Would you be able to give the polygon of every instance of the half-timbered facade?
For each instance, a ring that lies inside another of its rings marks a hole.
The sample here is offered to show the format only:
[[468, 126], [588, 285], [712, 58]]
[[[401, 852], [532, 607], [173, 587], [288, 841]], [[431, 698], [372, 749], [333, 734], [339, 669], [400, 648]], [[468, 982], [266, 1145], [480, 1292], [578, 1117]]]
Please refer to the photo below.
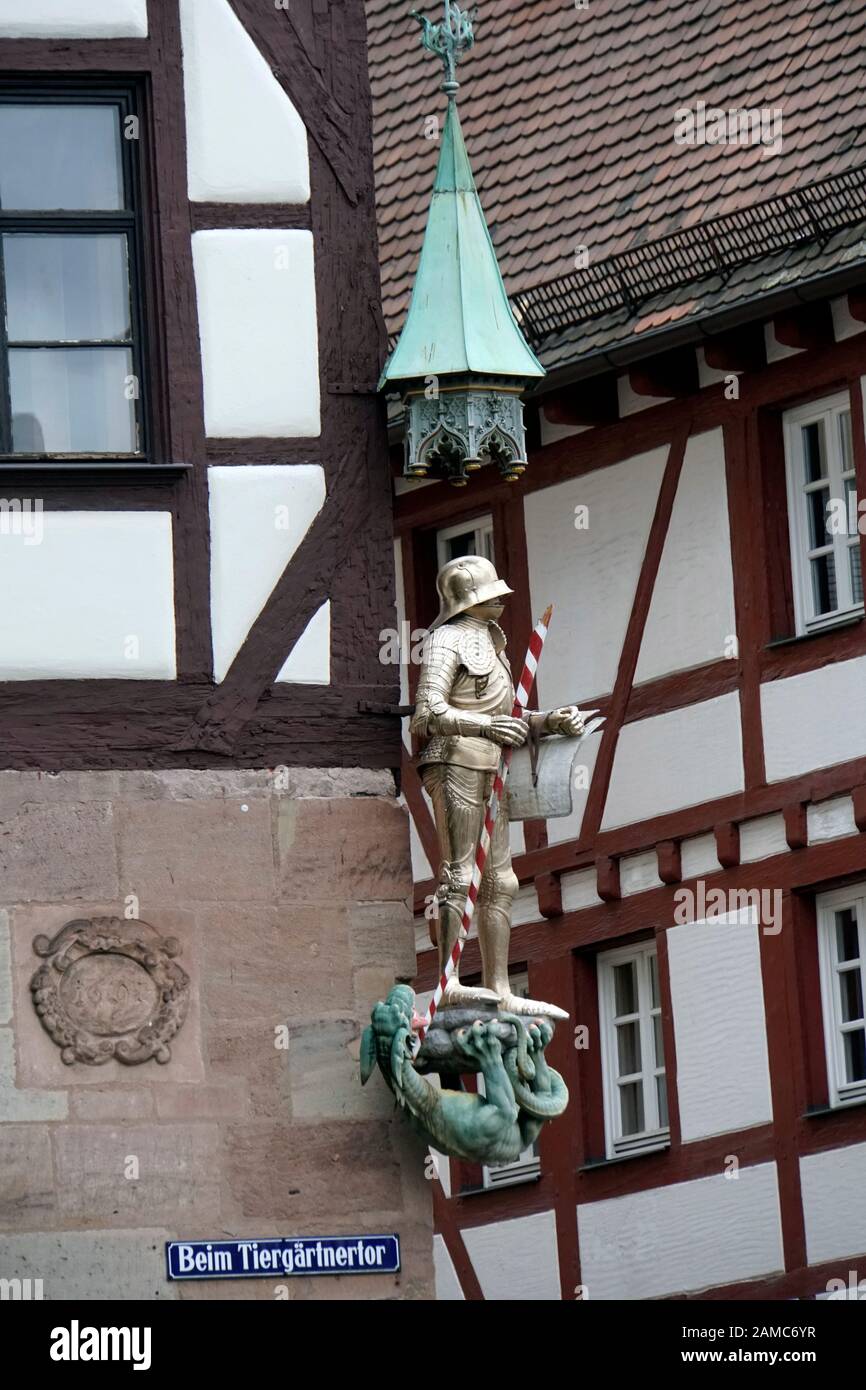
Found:
[[[571, 1107], [515, 1165], [487, 1171], [440, 1159], [435, 1190], [437, 1296], [448, 1299], [816, 1298], [866, 1275], [866, 716], [866, 627], [863, 616], [866, 334], [863, 135], [855, 118], [866, 86], [860, 6], [639, 4], [487, 1], [479, 10], [476, 47], [462, 66], [461, 113], [470, 157], [516, 317], [549, 374], [529, 398], [530, 468], [510, 486], [485, 467], [459, 492], [443, 481], [405, 479], [393, 420], [398, 596], [404, 625], [402, 701], [410, 703], [417, 670], [412, 641], [435, 615], [435, 569], [459, 553], [487, 554], [516, 591], [505, 618], [513, 661], [520, 662], [532, 624], [549, 602], [555, 611], [536, 685], [538, 709], [573, 701], [605, 713], [569, 818], [511, 827], [519, 881], [511, 969], [530, 994], [568, 1009], [574, 1029], [560, 1028], [550, 1054], [571, 1088]], [[437, 150], [436, 110], [415, 37], [395, 0], [368, 0], [376, 132], [379, 228], [386, 316], [395, 333], [405, 312]], [[419, 990], [432, 990], [439, 970], [429, 931], [439, 848], [407, 738], [402, 786], [412, 819]], [[481, 968], [476, 941], [468, 942], [462, 978]]]
[[[338, 1296], [423, 1297], [430, 1281], [429, 1185], [384, 1096], [361, 1095], [357, 1080], [358, 1023], [397, 977], [413, 974], [408, 834], [392, 771], [400, 762], [396, 672], [381, 665], [379, 631], [394, 623], [390, 490], [384, 418], [375, 388], [385, 349], [377, 263], [365, 16], [362, 2], [273, 4], [250, 0], [4, 0], [0, 7], [0, 229], [3, 320], [0, 395], [0, 1276], [41, 1278], [46, 1299], [176, 1297], [164, 1274], [164, 1240], [394, 1231], [402, 1236], [402, 1272], [386, 1281], [342, 1277]], [[276, 1297], [273, 1280], [192, 1285], [195, 1296]], [[36, 969], [72, 938], [83, 957], [64, 956], [31, 988]], [[292, 1280], [291, 1297], [320, 1297], [326, 1281]], [[171, 995], [172, 1018], [157, 1009], [154, 980]]]

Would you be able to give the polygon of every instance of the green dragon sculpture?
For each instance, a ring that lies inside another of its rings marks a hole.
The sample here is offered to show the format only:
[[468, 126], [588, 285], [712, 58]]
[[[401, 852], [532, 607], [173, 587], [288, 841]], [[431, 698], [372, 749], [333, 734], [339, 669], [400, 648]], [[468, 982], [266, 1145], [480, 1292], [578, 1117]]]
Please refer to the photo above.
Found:
[[[390, 990], [387, 1001], [377, 1003], [361, 1041], [361, 1082], [365, 1085], [377, 1063], [398, 1104], [405, 1109], [414, 1128], [438, 1151], [473, 1163], [500, 1164], [515, 1160], [535, 1140], [545, 1122], [562, 1114], [568, 1103], [568, 1092], [561, 1075], [547, 1065], [543, 1052], [554, 1034], [552, 1021], [490, 1011], [489, 1016], [463, 1022], [465, 1011], [445, 1010], [438, 1016], [439, 1044], [426, 1042], [413, 1060], [410, 1049], [415, 996], [410, 986], [398, 985]], [[441, 1069], [453, 1073], [478, 1071], [484, 1080], [484, 1094], [438, 1088], [418, 1068]], [[459, 1026], [449, 1027], [449, 1013]]]

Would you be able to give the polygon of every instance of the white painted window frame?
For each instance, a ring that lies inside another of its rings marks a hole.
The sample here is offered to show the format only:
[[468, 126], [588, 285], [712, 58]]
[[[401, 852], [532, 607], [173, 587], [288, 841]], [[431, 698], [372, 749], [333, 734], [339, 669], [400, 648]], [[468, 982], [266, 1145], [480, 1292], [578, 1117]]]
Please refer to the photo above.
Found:
[[[483, 1181], [483, 1190], [491, 1190], [536, 1180], [540, 1175], [540, 1159], [537, 1141], [525, 1149], [516, 1160], [498, 1165], [482, 1165]], [[511, 985], [514, 993], [525, 998], [529, 996], [528, 977], [526, 973], [511, 978]], [[478, 1082], [480, 1093], [484, 1093], [484, 1080], [479, 1073]]]
[[842, 1023], [841, 1004], [837, 982], [839, 972], [835, 935], [835, 913], [844, 907], [856, 910], [860, 948], [859, 966], [863, 996], [866, 1002], [866, 881], [844, 888], [819, 895], [816, 899], [818, 929], [819, 963], [827, 1070], [831, 1108], [841, 1108], [866, 1101], [866, 1080], [852, 1083], [847, 1082], [842, 1034], [857, 1025]]
[[[822, 483], [806, 483], [805, 478], [802, 430], [804, 426], [823, 421], [827, 453], [828, 499], [842, 499], [847, 511], [846, 481], [854, 476], [854, 468], [845, 469], [839, 430], [841, 416], [845, 413], [851, 414], [851, 401], [848, 392], [840, 393], [785, 412], [783, 420], [791, 558], [797, 635], [804, 635], [834, 626], [864, 612], [864, 603], [854, 599], [848, 551], [853, 545], [859, 545], [859, 534], [826, 534], [826, 543], [819, 547], [810, 547], [807, 497], [810, 492], [821, 489]], [[836, 577], [837, 609], [825, 614], [815, 614], [810, 560], [824, 553], [833, 555]]]
[[[660, 1125], [656, 1078], [666, 1074], [666, 1067], [655, 1067], [653, 1016], [661, 1014], [661, 1004], [652, 1006], [650, 959], [658, 957], [655, 940], [603, 952], [597, 959], [606, 1149], [608, 1160], [629, 1157], [670, 1147], [670, 1127]], [[642, 1071], [630, 1078], [642, 1080], [644, 1116], [651, 1123], [640, 1134], [624, 1136], [622, 1132], [618, 1077], [614, 967], [633, 961], [637, 964], [638, 1013], [627, 1017], [639, 1020]]]
[[449, 559], [447, 542], [455, 537], [474, 532], [475, 554], [495, 562], [492, 513], [437, 530], [437, 558], [440, 569]]

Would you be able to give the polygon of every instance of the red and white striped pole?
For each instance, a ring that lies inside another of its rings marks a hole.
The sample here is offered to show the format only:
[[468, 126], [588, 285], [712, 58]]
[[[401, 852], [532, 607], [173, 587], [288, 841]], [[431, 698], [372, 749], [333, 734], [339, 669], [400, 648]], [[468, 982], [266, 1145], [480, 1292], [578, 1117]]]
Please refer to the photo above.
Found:
[[[446, 986], [458, 967], [473, 918], [487, 858], [489, 853], [493, 829], [497, 818], [513, 752], [512, 746], [505, 746], [502, 751], [475, 856], [472, 876], [459, 932], [427, 1011], [416, 1030], [417, 1048], [423, 1040], [441, 1002]], [[553, 609], [550, 604], [532, 633], [524, 665], [516, 691], [511, 717], [521, 718], [529, 698]]]

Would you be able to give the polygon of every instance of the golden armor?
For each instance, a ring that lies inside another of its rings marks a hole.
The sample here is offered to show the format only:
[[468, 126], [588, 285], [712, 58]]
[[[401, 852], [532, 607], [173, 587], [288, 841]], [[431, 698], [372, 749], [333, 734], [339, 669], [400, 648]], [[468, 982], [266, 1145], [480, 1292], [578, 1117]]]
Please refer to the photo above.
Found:
[[[529, 733], [530, 721], [538, 735], [583, 732], [583, 720], [575, 706], [513, 719], [514, 688], [505, 649], [506, 639], [496, 620], [502, 614], [502, 599], [512, 592], [484, 557], [466, 556], [446, 563], [436, 579], [442, 607], [426, 642], [411, 731], [429, 740], [418, 761], [424, 786], [431, 800], [443, 860], [438, 873], [438, 948], [443, 968], [458, 936], [486, 807], [503, 746], [521, 747]], [[476, 919], [483, 966], [483, 989], [461, 985], [456, 973], [448, 983], [440, 1008], [495, 1002], [509, 1012], [565, 1018], [566, 1014], [555, 1006], [514, 996], [507, 977], [512, 905], [519, 883], [512, 869], [506, 792], [496, 821], [476, 907]]]

